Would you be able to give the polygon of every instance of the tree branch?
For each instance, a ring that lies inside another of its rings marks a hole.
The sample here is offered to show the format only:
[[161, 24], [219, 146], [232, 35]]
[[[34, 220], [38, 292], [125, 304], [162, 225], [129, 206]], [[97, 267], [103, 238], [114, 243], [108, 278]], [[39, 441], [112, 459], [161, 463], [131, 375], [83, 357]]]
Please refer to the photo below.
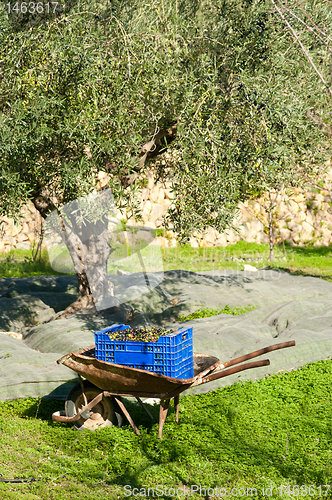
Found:
[[[326, 41], [321, 38], [319, 34], [315, 32], [315, 30], [308, 25], [289, 9], [287, 7], [283, 6], [284, 10], [288, 12], [291, 16], [298, 20], [301, 23], [310, 31], [326, 46], [330, 53], [332, 53], [332, 49]], [[306, 16], [319, 32], [323, 34], [324, 33], [320, 30], [306, 13], [302, 7], [300, 7], [303, 12]], [[327, 38], [332, 41], [328, 36]], [[326, 36], [325, 33], [324, 36]]]
[[310, 56], [307, 52], [301, 41], [298, 37], [296, 33], [293, 28], [287, 20], [274, 0], [270, 0], [273, 5], [281, 18], [285, 23], [290, 30], [293, 36], [296, 40], [300, 46], [303, 53], [304, 53], [312, 67], [326, 88], [332, 97], [332, 90], [324, 79], [323, 77], [317, 68]]
[[324, 122], [320, 117], [312, 113], [308, 110], [307, 111], [307, 116], [312, 119], [315, 123], [322, 126], [327, 129], [327, 133], [329, 137], [332, 137], [332, 129], [327, 125]]
[[332, 191], [324, 185], [325, 186], [321, 186], [314, 183], [300, 168], [300, 167], [297, 166], [296, 168], [300, 173], [310, 184], [316, 188], [320, 189], [318, 190], [323, 190], [327, 192], [328, 194], [332, 194]]
[[167, 145], [173, 141], [176, 137], [178, 123], [169, 128], [160, 130], [157, 133], [152, 139], [144, 144], [141, 149], [141, 153], [144, 153], [140, 160], [138, 167], [138, 172], [127, 175], [119, 176], [119, 178], [123, 187], [126, 188], [134, 182], [139, 176], [140, 171], [143, 169], [145, 162], [147, 158], [152, 158], [160, 154], [161, 154], [162, 145], [161, 142], [164, 137], [168, 138], [167, 139]]
[[316, 29], [329, 40], [332, 41], [332, 39], [318, 27], [310, 17], [305, 11], [301, 5], [300, 8], [304, 14], [309, 20]]

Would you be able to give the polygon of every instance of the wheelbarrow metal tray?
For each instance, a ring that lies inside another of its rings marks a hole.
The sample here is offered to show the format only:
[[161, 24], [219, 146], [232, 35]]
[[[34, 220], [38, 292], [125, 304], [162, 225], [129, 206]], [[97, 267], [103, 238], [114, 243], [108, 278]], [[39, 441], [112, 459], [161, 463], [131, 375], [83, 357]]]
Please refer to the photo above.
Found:
[[148, 371], [129, 367], [96, 359], [95, 356], [95, 346], [93, 345], [76, 352], [69, 353], [56, 362], [60, 364], [63, 364], [92, 383], [101, 390], [110, 391], [123, 395], [130, 394], [137, 394], [148, 397], [156, 397], [165, 395], [177, 389], [189, 387], [209, 373], [216, 370], [220, 365], [219, 359], [213, 356], [202, 354], [194, 353], [194, 377], [187, 379], [180, 379], [163, 375]]

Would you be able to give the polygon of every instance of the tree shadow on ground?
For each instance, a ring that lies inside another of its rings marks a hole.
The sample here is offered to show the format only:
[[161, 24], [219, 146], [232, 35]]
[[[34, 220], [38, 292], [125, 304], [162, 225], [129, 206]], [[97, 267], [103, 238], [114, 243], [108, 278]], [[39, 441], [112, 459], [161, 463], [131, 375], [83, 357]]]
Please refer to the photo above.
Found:
[[[322, 279], [328, 281], [332, 281], [332, 274], [325, 274], [327, 275], [316, 273], [318, 274], [311, 272], [313, 271], [307, 271], [306, 268], [299, 269], [295, 267], [289, 266], [291, 267], [287, 267], [277, 268], [279, 272], [284, 272], [290, 275], [295, 276], [311, 277], [316, 278]], [[269, 266], [265, 269], [273, 270], [277, 269]], [[331, 261], [331, 265], [332, 267], [332, 263]]]
[[34, 304], [28, 305], [22, 301], [22, 304], [18, 304], [19, 300], [15, 300], [16, 303], [14, 308], [9, 308], [8, 305], [2, 302], [0, 310], [1, 320], [1, 329], [5, 331], [9, 331], [12, 327], [13, 322], [17, 322], [22, 323], [25, 327], [32, 326], [37, 324], [37, 315]]

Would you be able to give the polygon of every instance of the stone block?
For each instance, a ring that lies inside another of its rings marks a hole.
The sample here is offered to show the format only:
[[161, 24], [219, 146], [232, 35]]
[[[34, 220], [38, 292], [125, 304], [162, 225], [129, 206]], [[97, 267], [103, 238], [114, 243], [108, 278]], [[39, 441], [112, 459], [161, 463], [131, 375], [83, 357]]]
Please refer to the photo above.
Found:
[[285, 228], [281, 228], [280, 231], [280, 237], [282, 241], [286, 241], [290, 238], [291, 234], [291, 231], [289, 229]]
[[264, 210], [260, 203], [256, 202], [254, 202], [250, 204], [249, 207], [248, 207], [251, 212], [256, 213], [260, 213], [264, 211]]
[[214, 229], [212, 227], [208, 227], [204, 234], [204, 239], [205, 239], [207, 243], [214, 243], [218, 236], [218, 232]]
[[143, 201], [148, 199], [149, 197], [150, 190], [149, 189], [145, 187], [146, 188], [143, 188], [140, 195], [140, 199]]
[[322, 194], [318, 193], [315, 196], [315, 200], [321, 203], [324, 201], [324, 196]]
[[165, 189], [164, 193], [165, 197], [166, 198], [172, 200], [174, 200], [176, 197], [176, 192], [170, 189]]
[[291, 236], [291, 241], [292, 239], [294, 243], [298, 244], [301, 238], [300, 237], [299, 232], [292, 231]]
[[303, 214], [305, 217], [304, 213], [307, 211], [307, 207], [305, 203], [298, 203], [298, 214]]
[[144, 206], [142, 211], [142, 215], [143, 217], [149, 215], [152, 209], [152, 205], [151, 201], [147, 200], [144, 204]]
[[151, 243], [154, 238], [153, 239], [153, 235], [151, 231], [139, 230], [135, 235], [135, 241], [138, 243], [143, 240], [144, 241], [148, 243]]
[[196, 239], [192, 237], [191, 237], [189, 242], [192, 248], [198, 248], [199, 246], [199, 245]]
[[161, 205], [155, 203], [155, 204], [152, 205], [152, 209], [149, 215], [149, 219], [148, 220], [155, 223], [157, 219], [159, 219], [164, 213], [164, 207]]
[[305, 198], [304, 194], [300, 193], [299, 194], [295, 194], [297, 195], [292, 196], [292, 200], [296, 203], [303, 203], [305, 202]]
[[14, 238], [11, 236], [7, 234], [5, 234], [1, 239], [4, 243], [11, 244], [15, 243], [14, 242]]
[[28, 237], [30, 243], [31, 243], [36, 240], [36, 236], [34, 232], [31, 232], [27, 234], [27, 238]]
[[307, 233], [311, 235], [313, 230], [314, 230], [314, 229], [313, 225], [312, 225], [305, 221], [303, 221], [302, 226], [303, 233]]
[[311, 224], [313, 227], [314, 219], [312, 212], [308, 211], [306, 215], [305, 221], [309, 224]]
[[257, 242], [257, 233], [251, 230], [252, 231], [249, 231], [245, 238], [245, 241], [250, 242]]
[[313, 211], [314, 208], [316, 208], [320, 209], [322, 202], [317, 200], [318, 199], [315, 199], [311, 201], [310, 207], [310, 211]]
[[295, 233], [299, 233], [301, 230], [301, 225], [299, 224], [294, 220], [293, 220], [288, 223], [288, 225], [289, 229], [293, 232]]
[[147, 221], [144, 220], [144, 225], [152, 229], [156, 229], [157, 228], [155, 222], [154, 222], [149, 219], [145, 220]]
[[278, 205], [277, 209], [281, 217], [286, 217], [289, 212], [289, 208], [288, 204], [287, 204], [283, 202]]
[[242, 238], [246, 240], [247, 237], [250, 232], [251, 226], [249, 221], [247, 221], [241, 226], [240, 230]]
[[34, 205], [30, 199], [27, 204], [27, 207], [30, 212], [31, 213], [35, 214], [37, 211]]
[[18, 234], [17, 237], [17, 242], [21, 242], [29, 240], [27, 235], [22, 232]]
[[152, 172], [151, 171], [147, 173], [147, 178], [148, 182], [147, 187], [150, 191], [153, 188], [154, 184], [154, 176]]
[[0, 221], [5, 223], [6, 224], [13, 224], [12, 218], [11, 220], [9, 217], [5, 216], [1, 216]]
[[217, 246], [221, 246], [223, 247], [227, 246], [227, 238], [225, 234], [220, 234], [215, 241], [214, 245]]
[[98, 172], [97, 176], [99, 181], [106, 177], [107, 175], [107, 173], [103, 171], [98, 171]]
[[172, 203], [172, 201], [168, 199], [163, 199], [161, 204], [164, 208], [165, 213], [167, 212]]
[[29, 231], [29, 227], [27, 222], [24, 222], [22, 228], [22, 232], [24, 233], [28, 233]]
[[159, 204], [163, 205], [164, 197], [164, 190], [161, 188], [160, 187], [158, 197], [156, 201]]
[[294, 215], [298, 213], [298, 204], [292, 199], [290, 199], [289, 202], [289, 211]]
[[98, 191], [105, 187], [107, 185], [108, 185], [110, 178], [111, 177], [107, 175], [103, 177], [99, 180], [96, 187]]
[[240, 236], [235, 233], [234, 231], [230, 230], [226, 232], [225, 232], [228, 244], [233, 244], [237, 243], [240, 239]]
[[325, 241], [329, 244], [330, 244], [331, 238], [331, 231], [326, 228], [323, 228], [322, 230], [322, 234], [324, 241]]
[[318, 211], [316, 216], [315, 219], [317, 223], [323, 221], [321, 222], [331, 223], [332, 221], [332, 214], [326, 211]]
[[168, 247], [171, 248], [179, 246], [177, 244], [177, 240], [174, 238], [170, 240], [168, 240]]
[[262, 231], [259, 231], [256, 236], [256, 242], [259, 243], [267, 243], [269, 242], [269, 238], [267, 234]]
[[151, 202], [157, 202], [157, 201], [159, 194], [160, 189], [159, 188], [157, 185], [154, 185], [150, 191], [149, 198]]
[[31, 244], [28, 242], [20, 242], [16, 244], [16, 248], [20, 249], [24, 249], [26, 250], [31, 248]]
[[8, 219], [6, 229], [10, 228], [14, 226], [14, 219]]
[[254, 219], [251, 223], [251, 230], [257, 233], [257, 232], [262, 231], [264, 230], [264, 226], [262, 222], [260, 220], [256, 219]]
[[167, 248], [168, 244], [168, 242], [167, 238], [161, 237], [157, 237], [158, 245], [161, 248]]
[[249, 272], [256, 272], [259, 270], [253, 266], [249, 265], [250, 264], [245, 264], [244, 267], [244, 271]]

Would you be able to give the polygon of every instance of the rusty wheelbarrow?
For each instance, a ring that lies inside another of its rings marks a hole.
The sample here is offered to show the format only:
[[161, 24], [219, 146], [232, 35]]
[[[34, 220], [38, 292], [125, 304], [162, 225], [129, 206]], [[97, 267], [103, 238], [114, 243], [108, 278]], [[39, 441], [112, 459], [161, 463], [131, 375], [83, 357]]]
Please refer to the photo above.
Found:
[[164, 423], [166, 418], [170, 400], [173, 398], [177, 423], [179, 414], [179, 394], [186, 390], [241, 371], [271, 364], [268, 359], [241, 364], [245, 361], [275, 350], [295, 346], [295, 340], [269, 346], [222, 363], [218, 358], [204, 354], [194, 353], [194, 377], [190, 379], [178, 379], [139, 369], [130, 368], [125, 366], [95, 359], [95, 345], [84, 348], [77, 352], [68, 354], [59, 359], [56, 363], [65, 365], [77, 373], [79, 377], [79, 383], [68, 393], [64, 412], [60, 411], [53, 413], [52, 417], [54, 421], [71, 423], [76, 429], [82, 430], [87, 429], [93, 430], [102, 427], [113, 425], [121, 426], [124, 415], [136, 434], [140, 434], [128, 411], [123, 402], [122, 397], [135, 397], [153, 421], [153, 417], [140, 398], [143, 397], [160, 399], [159, 422], [159, 438], [161, 438]]

